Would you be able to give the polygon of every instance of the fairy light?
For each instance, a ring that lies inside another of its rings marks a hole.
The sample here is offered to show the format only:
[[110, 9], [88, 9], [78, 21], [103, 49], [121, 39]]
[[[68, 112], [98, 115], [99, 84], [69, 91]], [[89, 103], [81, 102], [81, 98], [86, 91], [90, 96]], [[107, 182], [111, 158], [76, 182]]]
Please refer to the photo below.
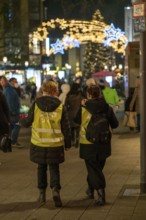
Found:
[[[65, 31], [64, 38], [69, 37], [74, 39], [74, 42], [76, 39], [76, 46], [80, 47], [78, 46], [81, 44], [85, 44], [89, 42], [102, 43], [106, 45], [111, 46], [116, 52], [120, 53], [125, 54], [125, 50], [127, 43], [127, 39], [125, 36], [124, 32], [123, 32], [118, 28], [116, 29], [112, 23], [111, 26], [110, 26], [104, 23], [103, 18], [98, 10], [97, 14], [98, 13], [99, 20], [98, 22], [96, 15], [96, 11], [91, 21], [72, 20], [58, 19], [60, 18], [55, 19], [51, 19], [51, 20], [46, 22], [42, 22], [42, 25], [33, 33], [36, 38], [40, 41], [42, 41], [47, 38], [47, 37], [50, 33], [51, 28], [52, 29], [59, 28], [64, 31]], [[66, 45], [63, 47], [65, 48], [61, 47], [61, 54], [63, 49], [68, 49], [74, 47], [74, 43]], [[53, 49], [55, 53], [57, 47], [54, 46]], [[63, 44], [63, 38], [60, 42]], [[52, 53], [52, 49], [51, 47], [51, 51]]]

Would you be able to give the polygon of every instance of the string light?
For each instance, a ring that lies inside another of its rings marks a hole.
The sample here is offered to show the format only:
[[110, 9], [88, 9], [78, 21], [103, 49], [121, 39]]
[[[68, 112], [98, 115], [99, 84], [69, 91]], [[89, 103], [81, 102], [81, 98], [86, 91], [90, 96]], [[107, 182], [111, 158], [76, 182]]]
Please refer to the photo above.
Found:
[[[127, 43], [127, 39], [124, 34], [120, 29], [116, 29], [112, 23], [111, 26], [110, 26], [104, 23], [103, 18], [98, 10], [93, 16], [92, 20], [90, 21], [72, 20], [58, 19], [60, 18], [54, 19], [49, 20], [51, 21], [43, 22], [41, 27], [38, 27], [36, 31], [33, 33], [36, 38], [40, 41], [43, 41], [50, 33], [50, 29], [60, 28], [63, 32], [66, 31], [64, 35], [64, 38], [59, 42], [64, 45], [64, 48], [63, 47], [62, 45], [61, 49], [61, 53], [63, 53], [63, 49], [64, 49], [68, 49], [76, 46], [77, 48], [81, 44], [85, 44], [89, 42], [102, 43], [106, 45], [111, 46], [116, 52], [121, 53], [125, 56], [125, 50]], [[59, 44], [56, 46], [52, 44], [53, 50], [51, 49], [49, 53], [50, 55], [54, 49], [55, 54], [58, 48], [59, 48]], [[98, 12], [99, 22], [97, 19], [97, 14]], [[70, 39], [72, 39], [72, 43], [71, 44]]]

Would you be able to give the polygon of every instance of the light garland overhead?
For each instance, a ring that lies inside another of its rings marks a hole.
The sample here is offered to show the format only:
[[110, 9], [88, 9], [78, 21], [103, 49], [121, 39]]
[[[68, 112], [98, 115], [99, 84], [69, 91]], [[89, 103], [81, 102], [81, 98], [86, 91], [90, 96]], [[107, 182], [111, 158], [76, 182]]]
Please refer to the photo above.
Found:
[[[72, 20], [58, 19], [60, 18], [54, 19], [49, 20], [51, 21], [46, 22], [42, 22], [42, 26], [37, 28], [37, 31], [34, 32], [34, 38], [35, 36], [38, 40], [42, 41], [47, 38], [49, 34], [51, 29], [59, 28], [65, 33], [61, 42], [64, 46], [65, 47], [61, 49], [66, 49], [74, 47], [75, 45], [79, 47], [80, 43], [83, 44], [90, 42], [104, 43], [104, 44], [112, 47], [116, 52], [121, 53], [124, 55], [126, 46], [127, 40], [123, 32], [119, 29], [115, 29], [114, 25], [109, 26], [103, 22], [103, 18], [100, 13], [99, 15], [100, 21], [97, 20], [96, 16], [93, 15], [93, 19], [90, 21]], [[53, 47], [53, 50], [51, 47], [50, 53], [47, 55], [50, 55], [56, 47]], [[72, 43], [70, 43], [70, 38], [72, 41]]]
[[122, 30], [118, 28], [116, 29], [114, 26], [114, 24], [111, 24], [109, 28], [104, 30], [104, 31], [106, 35], [106, 37], [104, 41], [103, 41], [105, 46], [109, 46], [114, 48], [115, 51], [120, 52], [121, 50], [125, 48], [128, 42], [126, 37], [124, 33], [125, 32], [120, 31]]

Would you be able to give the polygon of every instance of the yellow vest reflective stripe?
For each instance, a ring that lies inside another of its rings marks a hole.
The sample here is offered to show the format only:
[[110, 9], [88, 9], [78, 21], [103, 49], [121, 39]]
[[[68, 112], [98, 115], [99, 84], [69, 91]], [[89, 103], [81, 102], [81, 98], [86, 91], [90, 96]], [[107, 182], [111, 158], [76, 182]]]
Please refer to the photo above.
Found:
[[91, 117], [91, 115], [83, 106], [82, 109], [82, 120], [80, 132], [80, 143], [83, 144], [93, 144], [87, 140], [86, 137], [86, 129]]
[[35, 145], [45, 147], [56, 147], [64, 145], [64, 137], [61, 130], [61, 121], [63, 106], [61, 103], [58, 108], [53, 112], [46, 112], [42, 111], [38, 108], [37, 104], [35, 104], [34, 115], [34, 120], [32, 126], [32, 131], [31, 142]]

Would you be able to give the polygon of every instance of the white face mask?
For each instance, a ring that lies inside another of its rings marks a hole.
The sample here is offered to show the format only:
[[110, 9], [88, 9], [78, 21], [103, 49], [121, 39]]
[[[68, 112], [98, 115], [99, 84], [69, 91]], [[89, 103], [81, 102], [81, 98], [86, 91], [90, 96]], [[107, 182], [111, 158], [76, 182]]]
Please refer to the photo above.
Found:
[[18, 85], [20, 84], [16, 83], [14, 85], [15, 88], [18, 88], [20, 86]]

